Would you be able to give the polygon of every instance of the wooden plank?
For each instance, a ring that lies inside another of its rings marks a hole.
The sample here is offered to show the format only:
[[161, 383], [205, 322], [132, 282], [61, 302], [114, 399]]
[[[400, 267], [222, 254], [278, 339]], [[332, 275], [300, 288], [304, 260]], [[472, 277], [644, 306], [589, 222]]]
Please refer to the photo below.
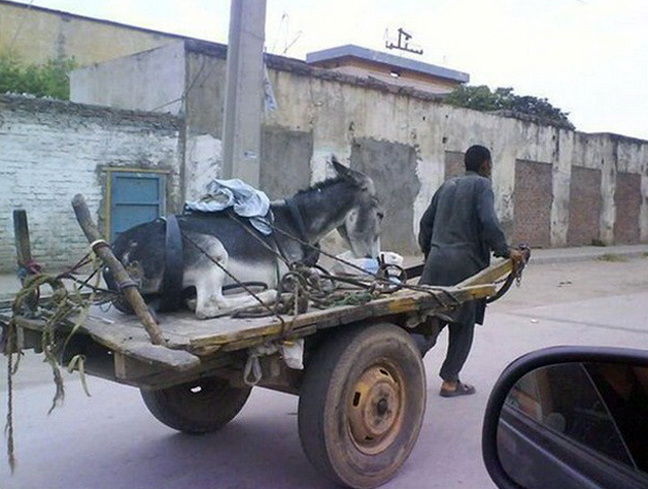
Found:
[[461, 288], [485, 284], [492, 284], [505, 277], [513, 270], [512, 260], [508, 259], [504, 259], [499, 261], [487, 268], [463, 281], [455, 286], [457, 288]]
[[[104, 325], [99, 329], [94, 328], [95, 323], [89, 322], [80, 327], [76, 334], [87, 333], [96, 341], [109, 349], [153, 365], [163, 365], [176, 371], [184, 371], [200, 365], [200, 358], [183, 349], [172, 349], [162, 345], [152, 345], [147, 335], [141, 326], [136, 328], [117, 324], [108, 326]], [[19, 328], [42, 332], [46, 323], [42, 320], [17, 317], [16, 321]], [[72, 329], [72, 322], [60, 325], [58, 331], [64, 335]]]
[[[425, 291], [402, 290], [392, 295], [375, 300], [361, 306], [350, 305], [309, 312], [294, 317], [284, 316], [284, 320], [297, 335], [302, 328], [328, 327], [360, 321], [369, 318], [419, 311], [441, 311], [450, 309], [466, 301], [489, 296], [496, 290], [491, 284], [460, 288], [425, 287]], [[217, 347], [235, 343], [245, 344], [255, 339], [281, 336], [284, 325], [275, 317], [242, 319], [222, 318], [199, 320], [188, 311], [165, 315], [160, 327], [171, 350], [185, 349], [197, 353], [201, 351], [215, 351]], [[132, 348], [131, 354], [151, 358], [153, 350], [148, 351], [142, 347], [147, 344], [147, 336], [136, 317], [114, 313], [98, 319], [94, 308], [91, 316], [81, 328], [98, 342], [115, 351], [123, 351], [127, 348]], [[22, 327], [42, 329], [41, 323], [26, 319]], [[140, 345], [136, 347], [127, 346], [133, 344]]]
[[[390, 296], [372, 301], [361, 306], [342, 306], [320, 311], [309, 312], [293, 318], [285, 317], [285, 321], [293, 321], [293, 331], [298, 334], [301, 328], [313, 326], [326, 327], [351, 323], [373, 317], [382, 317], [395, 314], [424, 310], [443, 311], [471, 300], [487, 297], [495, 293], [495, 288], [492, 284], [460, 288], [432, 288], [427, 292], [413, 292], [409, 290], [404, 290]], [[243, 342], [258, 337], [270, 337], [282, 335], [282, 325], [277, 319], [267, 318], [273, 321], [269, 324], [237, 329], [219, 334], [213, 331], [207, 336], [196, 336], [191, 341], [191, 346], [198, 350], [209, 345], [227, 345], [231, 343]]]

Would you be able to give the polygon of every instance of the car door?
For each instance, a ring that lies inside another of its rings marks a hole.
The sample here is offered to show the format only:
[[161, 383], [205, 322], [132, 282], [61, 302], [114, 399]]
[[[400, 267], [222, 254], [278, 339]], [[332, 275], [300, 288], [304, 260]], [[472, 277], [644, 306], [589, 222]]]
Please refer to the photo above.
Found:
[[632, 454], [629, 434], [611, 403], [612, 396], [606, 393], [596, 365], [577, 363], [568, 363], [548, 366], [531, 372], [519, 380], [508, 396], [503, 408], [498, 430], [498, 453], [504, 469], [519, 484], [530, 489], [557, 487], [562, 489], [611, 487], [644, 488], [648, 486], [648, 475], [636, 452]]

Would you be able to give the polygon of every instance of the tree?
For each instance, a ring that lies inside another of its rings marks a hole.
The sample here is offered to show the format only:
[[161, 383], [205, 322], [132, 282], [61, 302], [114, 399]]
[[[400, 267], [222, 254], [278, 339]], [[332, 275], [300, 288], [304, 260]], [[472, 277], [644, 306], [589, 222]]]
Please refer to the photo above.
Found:
[[47, 96], [65, 100], [69, 100], [69, 72], [77, 66], [76, 60], [70, 58], [52, 59], [43, 64], [36, 64], [26, 65], [22, 64], [19, 57], [10, 53], [1, 53], [0, 58], [0, 93], [28, 93], [40, 97]]
[[513, 88], [498, 88], [493, 91], [487, 86], [462, 86], [457, 88], [446, 97], [445, 101], [450, 104], [461, 107], [487, 112], [509, 113], [515, 116], [524, 115], [530, 116], [540, 121], [554, 124], [571, 129], [575, 128], [568, 118], [569, 114], [554, 106], [545, 98], [539, 98], [532, 96], [520, 96], [513, 93]]

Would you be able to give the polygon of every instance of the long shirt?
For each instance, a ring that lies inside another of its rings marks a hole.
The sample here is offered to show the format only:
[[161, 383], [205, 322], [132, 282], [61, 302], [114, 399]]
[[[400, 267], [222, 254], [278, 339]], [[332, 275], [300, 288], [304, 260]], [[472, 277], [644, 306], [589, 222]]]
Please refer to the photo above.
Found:
[[[438, 189], [420, 222], [419, 244], [426, 258], [426, 262], [420, 281], [423, 284], [446, 286], [454, 285], [475, 274], [489, 265], [491, 250], [496, 256], [509, 257], [509, 250], [494, 207], [494, 196], [490, 180], [470, 171], [464, 175], [449, 179]], [[485, 301], [477, 301], [460, 308], [454, 316], [456, 322], [463, 323], [474, 321], [482, 324], [485, 310]]]

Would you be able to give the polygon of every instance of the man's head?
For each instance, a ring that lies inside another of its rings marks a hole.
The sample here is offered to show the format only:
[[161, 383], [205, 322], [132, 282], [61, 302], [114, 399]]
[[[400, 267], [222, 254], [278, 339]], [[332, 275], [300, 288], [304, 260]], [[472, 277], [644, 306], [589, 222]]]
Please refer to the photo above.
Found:
[[466, 152], [464, 158], [465, 167], [466, 171], [471, 171], [476, 172], [482, 176], [490, 178], [492, 166], [491, 154], [487, 147], [479, 145], [472, 145]]

